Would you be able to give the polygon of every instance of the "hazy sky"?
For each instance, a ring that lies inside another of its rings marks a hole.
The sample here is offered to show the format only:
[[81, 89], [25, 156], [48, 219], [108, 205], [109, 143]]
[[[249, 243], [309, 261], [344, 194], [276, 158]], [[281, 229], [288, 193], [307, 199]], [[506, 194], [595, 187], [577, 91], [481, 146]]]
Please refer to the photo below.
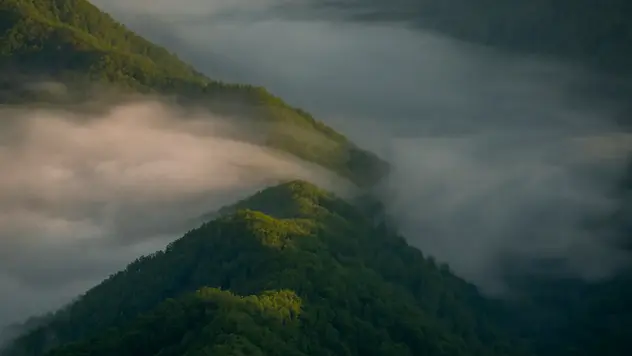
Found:
[[[94, 2], [143, 35], [166, 46], [213, 78], [264, 85], [291, 103], [303, 107], [364, 146], [374, 150], [394, 164], [395, 172], [382, 186], [386, 204], [411, 243], [451, 264], [457, 272], [489, 290], [499, 288], [499, 256], [563, 258], [571, 272], [598, 277], [618, 261], [618, 253], [602, 246], [578, 224], [584, 217], [608, 212], [613, 206], [605, 192], [620, 172], [623, 154], [630, 150], [629, 137], [616, 134], [615, 118], [621, 115], [625, 103], [619, 102], [619, 83], [566, 64], [535, 57], [520, 58], [401, 26], [343, 22], [333, 13], [312, 14], [297, 5], [289, 13], [281, 0], [177, 0], [98, 0]], [[0, 111], [2, 119], [25, 116], [15, 135], [0, 137], [0, 163], [6, 172], [0, 180], [0, 318], [8, 321], [55, 307], [120, 268], [140, 254], [155, 251], [189, 227], [186, 220], [254, 191], [271, 180], [290, 177], [308, 178], [329, 187], [339, 184], [320, 170], [255, 147], [213, 135], [204, 138], [177, 123], [178, 114], [152, 104], [118, 108], [88, 126], [74, 124], [67, 113]], [[601, 175], [588, 174], [598, 166]]]

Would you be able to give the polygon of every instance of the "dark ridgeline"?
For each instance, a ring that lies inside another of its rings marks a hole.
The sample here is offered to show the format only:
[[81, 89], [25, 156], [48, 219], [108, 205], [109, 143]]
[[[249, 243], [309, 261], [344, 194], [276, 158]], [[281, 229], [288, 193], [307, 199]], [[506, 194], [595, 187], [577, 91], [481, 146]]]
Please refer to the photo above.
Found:
[[504, 313], [502, 304], [483, 298], [474, 287], [407, 244], [401, 236], [388, 233], [355, 207], [306, 182], [294, 181], [264, 190], [245, 200], [223, 210], [218, 218], [191, 231], [161, 252], [140, 258], [81, 297], [77, 302], [54, 315], [49, 322], [22, 337], [14, 345], [15, 354], [42, 354], [44, 348], [66, 344], [53, 350], [50, 355], [131, 355], [236, 354], [240, 352], [265, 355], [419, 355], [526, 355], [523, 344], [501, 327]]
[[435, 30], [464, 40], [528, 54], [536, 53], [555, 56], [596, 66], [602, 69], [632, 74], [632, 69], [629, 63], [632, 58], [632, 22], [628, 21], [632, 13], [632, 3], [624, 0], [410, 0], [316, 0], [311, 2], [313, 7], [341, 11], [351, 18], [364, 21], [391, 22], [395, 21], [404, 22], [423, 29]]

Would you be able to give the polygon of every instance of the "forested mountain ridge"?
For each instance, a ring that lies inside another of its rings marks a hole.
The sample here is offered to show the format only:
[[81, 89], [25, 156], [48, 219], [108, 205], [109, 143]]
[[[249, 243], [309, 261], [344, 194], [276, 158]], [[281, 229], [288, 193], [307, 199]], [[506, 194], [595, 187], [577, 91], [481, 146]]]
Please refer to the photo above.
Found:
[[483, 298], [474, 287], [407, 244], [402, 237], [388, 232], [354, 206], [306, 182], [294, 181], [267, 189], [227, 209], [222, 216], [189, 232], [162, 251], [140, 258], [79, 298], [76, 302], [54, 314], [49, 320], [17, 340], [6, 355], [40, 355], [52, 347], [51, 355], [97, 355], [101, 354], [166, 355], [203, 354], [213, 349], [220, 354], [239, 354], [239, 350], [252, 350], [253, 354], [275, 355], [527, 355], [524, 345], [507, 330], [503, 330], [505, 311], [500, 303]]
[[[630, 355], [632, 283], [628, 275], [588, 285], [581, 281], [540, 280], [531, 283], [527, 302], [514, 304], [482, 297], [475, 287], [452, 274], [447, 266], [435, 262], [361, 209], [305, 182], [295, 181], [267, 189], [222, 210], [216, 217], [153, 255], [141, 257], [58, 312], [30, 322], [24, 335], [7, 349], [6, 355], [204, 355], [274, 354], [281, 355], [518, 355], [559, 356]], [[81, 89], [99, 82], [127, 93], [156, 94], [176, 97], [179, 103], [205, 106], [210, 112], [247, 119], [243, 124], [267, 123], [267, 144], [329, 168], [361, 184], [372, 184], [387, 171], [385, 164], [302, 111], [291, 107], [262, 88], [216, 82], [202, 75], [164, 49], [150, 44], [83, 0], [0, 0], [0, 103], [22, 105], [67, 105], [83, 95]], [[24, 78], [60, 81], [79, 88], [70, 98], [47, 96], [20, 86]], [[325, 144], [311, 147], [291, 134], [304, 131], [322, 138]], [[629, 208], [619, 212], [616, 218], [627, 235]], [[473, 15], [463, 23], [463, 33], [477, 22]], [[492, 12], [507, 8], [488, 6]]]
[[[374, 155], [357, 147], [344, 136], [330, 128], [304, 111], [290, 106], [263, 88], [245, 85], [234, 85], [212, 80], [199, 73], [163, 48], [155, 45], [133, 33], [85, 0], [1, 0], [0, 6], [0, 104], [27, 104], [42, 103], [67, 105], [85, 100], [86, 87], [98, 84], [116, 89], [118, 99], [124, 100], [133, 93], [150, 94], [173, 97], [178, 103], [202, 106], [214, 113], [233, 119], [234, 124], [249, 126], [260, 125], [255, 131], [264, 133], [263, 143], [324, 166], [361, 185], [373, 183], [387, 172], [387, 165]], [[24, 85], [25, 81], [41, 80], [64, 82], [74, 91], [71, 99], [56, 97], [36, 92]], [[317, 137], [310, 140], [304, 137]]]

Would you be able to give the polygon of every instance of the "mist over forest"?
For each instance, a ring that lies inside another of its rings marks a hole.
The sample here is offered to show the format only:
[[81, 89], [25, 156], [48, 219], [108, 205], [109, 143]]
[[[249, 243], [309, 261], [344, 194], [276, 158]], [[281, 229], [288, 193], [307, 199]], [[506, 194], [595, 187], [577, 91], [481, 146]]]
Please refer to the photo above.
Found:
[[[96, 2], [105, 9], [116, 14], [134, 30], [170, 48], [210, 76], [230, 81], [260, 84], [310, 112], [389, 161], [395, 168], [383, 186], [387, 207], [413, 244], [445, 261], [463, 275], [492, 290], [500, 289], [497, 273], [500, 261], [509, 255], [521, 258], [562, 258], [565, 269], [586, 277], [604, 275], [619, 265], [618, 253], [599, 243], [605, 239], [585, 230], [581, 221], [601, 216], [616, 208], [610, 191], [622, 175], [632, 142], [621, 126], [628, 113], [629, 81], [566, 58], [542, 54], [525, 55], [502, 46], [484, 46], [384, 15], [385, 21], [369, 21], [347, 15], [371, 6], [351, 2], [345, 7], [334, 1], [318, 7], [307, 1], [297, 3], [269, 0], [254, 3], [189, 1], [184, 7], [162, 2], [147, 11], [138, 2]], [[384, 5], [379, 9], [393, 9], [393, 5]]]
[[[358, 1], [212, 0], [150, 1], [136, 0], [92, 0], [96, 6], [133, 31], [167, 49], [207, 77], [227, 83], [262, 86], [291, 105], [305, 111], [389, 164], [390, 172], [367, 192], [382, 204], [384, 217], [408, 242], [478, 288], [485, 296], [509, 300], [525, 293], [514, 284], [522, 276], [534, 276], [601, 284], [631, 268], [630, 250], [617, 243], [622, 227], [612, 227], [611, 215], [623, 214], [621, 184], [629, 173], [632, 148], [630, 95], [632, 82], [623, 62], [632, 52], [624, 34], [632, 34], [618, 17], [611, 17], [621, 36], [596, 25], [580, 30], [585, 41], [557, 47], [568, 36], [576, 34], [590, 0], [582, 1], [566, 24], [555, 27], [563, 8], [536, 2], [525, 10], [518, 0], [488, 13], [457, 0], [441, 5], [430, 0], [424, 12], [415, 1]], [[0, 328], [60, 308], [140, 256], [160, 250], [201, 223], [201, 217], [278, 183], [300, 178], [346, 198], [368, 193], [355, 186], [352, 178], [305, 156], [298, 156], [246, 139], [259, 135], [260, 126], [232, 125], [232, 116], [201, 109], [184, 113], [160, 96], [110, 105], [100, 114], [44, 107], [0, 107], [0, 241]], [[585, 22], [599, 25], [605, 17], [628, 9], [621, 3], [610, 1]], [[338, 145], [306, 131], [288, 132], [307, 146]], [[540, 13], [546, 13], [532, 38], [523, 33]], [[33, 77], [21, 83], [52, 86], [63, 93], [65, 87]], [[613, 35], [612, 44], [588, 50]], [[90, 94], [98, 101], [107, 94], [96, 89]], [[516, 17], [515, 26], [505, 23], [506, 13]]]

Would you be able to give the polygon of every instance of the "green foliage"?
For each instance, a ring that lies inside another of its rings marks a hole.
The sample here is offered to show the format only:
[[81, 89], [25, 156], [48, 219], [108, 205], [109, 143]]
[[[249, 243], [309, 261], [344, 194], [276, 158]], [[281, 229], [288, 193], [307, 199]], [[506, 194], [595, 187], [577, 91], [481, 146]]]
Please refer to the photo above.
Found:
[[266, 291], [258, 295], [242, 297], [214, 288], [202, 288], [196, 292], [177, 299], [168, 299], [153, 310], [136, 318], [134, 322], [124, 328], [110, 330], [103, 335], [84, 342], [69, 344], [51, 351], [48, 355], [110, 355], [114, 354], [135, 356], [142, 355], [241, 355], [302, 355], [295, 348], [298, 332], [298, 321], [301, 311], [301, 299], [290, 291]]
[[261, 87], [227, 84], [207, 78], [166, 50], [147, 41], [128, 30], [85, 0], [3, 0], [0, 4], [0, 68], [5, 68], [0, 75], [0, 88], [11, 88], [6, 93], [0, 92], [0, 103], [31, 104], [43, 99], [21, 89], [25, 76], [29, 79], [45, 78], [79, 86], [78, 93], [84, 93], [86, 84], [95, 83], [117, 87], [122, 100], [131, 93], [155, 94], [174, 97], [179, 104], [204, 107], [213, 112], [233, 119], [234, 123], [263, 134], [265, 144], [324, 166], [361, 185], [372, 184], [386, 173], [387, 165], [374, 155], [357, 147], [345, 137], [303, 111], [290, 106]]
[[[224, 214], [231, 213], [241, 209], [248, 209], [262, 212], [269, 215], [284, 219], [318, 217], [333, 211], [341, 211], [349, 210], [348, 215], [354, 212], [348, 204], [344, 204], [332, 194], [304, 181], [291, 181], [291, 182], [266, 189], [257, 193], [250, 197], [233, 205], [220, 209], [219, 213]], [[279, 200], [285, 204], [278, 204]]]
[[[14, 342], [7, 355], [151, 355], [527, 355], [527, 346], [517, 334], [532, 340], [537, 355], [630, 355], [627, 339], [632, 333], [631, 315], [632, 283], [628, 275], [590, 285], [577, 281], [565, 282], [558, 279], [530, 282], [527, 302], [514, 304], [511, 311], [502, 302], [483, 298], [473, 286], [454, 276], [446, 266], [440, 265], [373, 220], [361, 210], [308, 183], [295, 181], [265, 190], [220, 212], [217, 218], [192, 231], [155, 254], [141, 257], [60, 311], [32, 322], [29, 332]], [[81, 88], [98, 83], [114, 87], [123, 94], [148, 93], [172, 96], [180, 104], [201, 106], [264, 134], [264, 143], [331, 169], [359, 184], [370, 184], [386, 173], [387, 165], [303, 111], [292, 107], [260, 87], [226, 84], [206, 78], [163, 48], [154, 45], [131, 32], [84, 0], [0, 0], [0, 103], [33, 103], [58, 99], [21, 90], [23, 77], [53, 79]], [[594, 55], [595, 62], [615, 63], [612, 45], [606, 45], [599, 39], [612, 35], [621, 43], [629, 44], [630, 29], [623, 22], [625, 12], [611, 6], [600, 12], [579, 5], [572, 18], [586, 17], [600, 26], [588, 26], [577, 39], [577, 20], [559, 26], [565, 54]], [[522, 46], [547, 46], [547, 41], [533, 41], [567, 14], [563, 5], [525, 6], [518, 12], [539, 19], [542, 26], [523, 33], [526, 21], [481, 21], [476, 11], [464, 11], [468, 17], [451, 22], [454, 33], [500, 43], [508, 38]], [[629, 247], [629, 181], [622, 210], [614, 217]], [[497, 4], [483, 7], [498, 19], [510, 19], [502, 14], [515, 7]], [[611, 17], [608, 23], [598, 19]]]
[[[305, 182], [294, 181], [265, 190], [225, 211], [221, 216], [188, 233], [162, 251], [140, 258], [79, 298], [76, 302], [53, 315], [51, 320], [19, 339], [12, 349], [14, 355], [40, 355], [51, 348], [51, 355], [91, 355], [124, 353], [169, 355], [174, 354], [217, 354], [351, 355], [525, 355], [524, 345], [499, 327], [502, 306], [479, 295], [476, 289], [407, 244], [401, 237], [389, 233], [351, 205]], [[209, 297], [210, 302], [200, 302], [201, 295]]]

